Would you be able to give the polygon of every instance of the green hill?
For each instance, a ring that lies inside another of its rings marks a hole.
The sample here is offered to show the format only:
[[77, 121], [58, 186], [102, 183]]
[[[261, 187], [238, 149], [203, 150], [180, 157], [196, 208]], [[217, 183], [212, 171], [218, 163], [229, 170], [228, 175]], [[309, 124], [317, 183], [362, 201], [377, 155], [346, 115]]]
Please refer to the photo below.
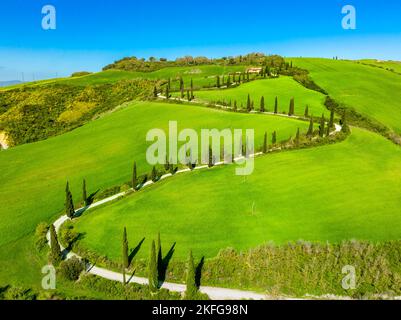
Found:
[[279, 141], [295, 135], [298, 126], [303, 131], [307, 130], [308, 123], [274, 116], [239, 114], [192, 106], [144, 102], [136, 102], [125, 108], [66, 134], [43, 141], [16, 147], [0, 153], [0, 179], [2, 183], [0, 187], [0, 231], [2, 235], [0, 245], [7, 243], [33, 231], [39, 221], [52, 219], [63, 209], [65, 184], [68, 179], [76, 201], [80, 200], [82, 179], [86, 178], [90, 193], [130, 181], [132, 162], [137, 160], [139, 172], [149, 172], [151, 168], [146, 162], [145, 151], [150, 144], [145, 140], [147, 131], [153, 128], [161, 128], [167, 131], [169, 120], [177, 120], [179, 129], [192, 128], [198, 131], [202, 128], [255, 128], [255, 145], [262, 146], [264, 132], [277, 131]]
[[76, 222], [78, 230], [86, 235], [83, 241], [84, 246], [114, 259], [119, 259], [121, 248], [121, 231], [125, 225], [129, 231], [131, 243], [138, 243], [144, 236], [147, 240], [142, 247], [140, 257], [147, 257], [149, 243], [160, 231], [164, 242], [170, 244], [177, 242], [175, 257], [184, 258], [191, 247], [197, 256], [213, 257], [223, 248], [248, 249], [265, 242], [273, 241], [279, 244], [300, 240], [339, 243], [347, 239], [379, 241], [399, 239], [401, 235], [401, 220], [397, 212], [401, 205], [399, 177], [401, 173], [401, 149], [384, 138], [361, 129], [353, 129], [352, 135], [344, 142], [334, 145], [270, 155], [255, 159], [255, 173], [246, 178], [235, 176], [233, 167], [217, 168], [175, 177], [117, 202], [87, 213]]
[[295, 98], [295, 114], [303, 116], [305, 111], [305, 107], [308, 106], [310, 115], [319, 116], [322, 114], [329, 115], [328, 110], [324, 107], [325, 96], [318, 92], [307, 89], [290, 77], [283, 76], [278, 78], [252, 81], [230, 89], [214, 90], [196, 91], [194, 94], [196, 100], [221, 103], [223, 102], [227, 103], [237, 101], [237, 106], [240, 110], [241, 105], [246, 109], [248, 94], [254, 103], [255, 110], [259, 110], [261, 97], [264, 96], [265, 102], [265, 107], [266, 111], [274, 112], [275, 98], [278, 97], [278, 112], [288, 114], [290, 102], [290, 99]]
[[400, 134], [401, 132], [401, 83], [399, 75], [382, 69], [376, 68], [350, 61], [345, 61], [314, 58], [292, 58], [294, 65], [309, 70], [312, 78], [321, 87], [327, 91], [334, 99], [348, 107], [352, 108], [361, 114], [369, 118], [377, 121]]

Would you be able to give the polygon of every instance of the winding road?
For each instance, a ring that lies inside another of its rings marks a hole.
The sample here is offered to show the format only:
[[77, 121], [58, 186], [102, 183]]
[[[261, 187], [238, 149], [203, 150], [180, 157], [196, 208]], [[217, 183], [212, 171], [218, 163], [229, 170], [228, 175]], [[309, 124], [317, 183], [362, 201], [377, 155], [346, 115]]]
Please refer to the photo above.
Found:
[[[213, 300], [273, 300], [301, 300], [296, 298], [270, 296], [265, 294], [249, 291], [217, 287], [201, 286], [199, 290]], [[98, 267], [94, 264], [87, 267], [87, 272], [92, 274], [109, 280], [123, 282], [124, 274]], [[119, 193], [94, 203], [84, 208], [77, 209], [75, 212], [80, 212], [85, 209], [85, 211], [117, 199], [126, 195], [133, 190], [127, 190], [129, 191]], [[187, 285], [167, 282], [163, 282], [161, 288], [167, 289], [171, 291], [183, 294]], [[126, 274], [127, 283], [135, 283], [143, 285], [148, 285], [148, 279], [143, 277], [139, 277], [132, 275]], [[71, 220], [64, 214], [53, 223], [57, 234], [58, 234], [61, 227], [67, 220]], [[69, 259], [75, 256], [80, 259], [83, 258], [70, 250], [66, 255], [66, 259]], [[330, 134], [334, 134], [341, 131], [342, 127], [335, 123], [335, 130]], [[199, 166], [194, 168], [194, 170], [213, 169], [206, 166]], [[160, 181], [173, 176], [169, 173], [161, 176]], [[175, 172], [178, 174], [192, 171], [188, 168]], [[142, 186], [142, 189], [155, 183], [153, 181], [149, 181]], [[263, 153], [250, 154], [250, 157], [256, 157], [262, 155]], [[50, 231], [47, 234], [48, 243], [50, 247]], [[225, 165], [224, 161], [215, 164], [215, 166]], [[235, 159], [235, 161], [245, 158], [241, 156]], [[60, 245], [62, 251], [67, 251], [64, 247]]]

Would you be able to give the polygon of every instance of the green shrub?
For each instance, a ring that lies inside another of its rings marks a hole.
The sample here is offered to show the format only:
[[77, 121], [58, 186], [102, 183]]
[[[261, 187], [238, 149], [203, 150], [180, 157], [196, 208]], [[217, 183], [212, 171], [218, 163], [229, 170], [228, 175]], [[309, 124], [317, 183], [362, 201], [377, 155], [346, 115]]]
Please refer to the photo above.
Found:
[[18, 287], [9, 287], [5, 292], [3, 295], [3, 299], [6, 300], [35, 300], [37, 296], [33, 293], [31, 289], [27, 289]]
[[35, 233], [34, 240], [35, 238], [35, 246], [39, 251], [43, 249], [46, 245], [47, 247], [47, 240], [46, 236], [49, 229], [48, 224], [44, 222], [40, 223], [39, 223], [36, 228]]
[[78, 72], [75, 72], [71, 74], [71, 77], [78, 77], [87, 75], [92, 74], [92, 72], [82, 71]]
[[72, 221], [66, 221], [61, 227], [59, 233], [61, 244], [67, 248], [71, 248], [72, 246], [76, 241], [79, 237], [79, 233], [74, 229], [74, 226]]
[[84, 266], [81, 260], [76, 257], [72, 257], [72, 258], [61, 262], [60, 266], [59, 267], [59, 272], [62, 277], [68, 280], [75, 281], [77, 280], [84, 269]]

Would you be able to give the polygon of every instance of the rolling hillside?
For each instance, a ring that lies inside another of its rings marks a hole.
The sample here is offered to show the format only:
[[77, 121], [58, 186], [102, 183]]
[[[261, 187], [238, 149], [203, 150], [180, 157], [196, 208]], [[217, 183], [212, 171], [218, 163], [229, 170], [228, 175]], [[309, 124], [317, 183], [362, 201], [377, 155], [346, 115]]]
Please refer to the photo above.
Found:
[[348, 107], [350, 107], [367, 117], [375, 120], [395, 131], [399, 135], [401, 132], [401, 83], [399, 75], [385, 70], [356, 63], [352, 61], [341, 61], [315, 58], [291, 58], [295, 66], [301, 67], [310, 71], [310, 75], [315, 82], [329, 93], [334, 99]]
[[149, 172], [151, 168], [146, 162], [145, 151], [150, 144], [145, 141], [147, 131], [153, 128], [161, 128], [168, 132], [168, 120], [177, 120], [179, 129], [192, 128], [198, 131], [202, 128], [255, 128], [255, 145], [262, 146], [264, 132], [277, 131], [278, 141], [294, 136], [298, 127], [303, 131], [307, 130], [308, 123], [279, 117], [260, 115], [247, 115], [191, 106], [144, 102], [136, 102], [125, 108], [66, 134], [36, 143], [19, 146], [0, 153], [0, 179], [2, 183], [0, 187], [0, 231], [2, 235], [0, 245], [7, 243], [33, 231], [37, 223], [43, 220], [49, 220], [63, 210], [64, 202], [64, 189], [66, 181], [69, 180], [76, 202], [81, 198], [81, 179], [86, 178], [90, 193], [130, 181], [132, 162], [137, 160], [139, 172]]
[[196, 91], [194, 94], [196, 100], [211, 102], [225, 102], [227, 103], [237, 101], [237, 106], [240, 110], [241, 105], [246, 109], [248, 93], [253, 101], [255, 110], [259, 110], [261, 97], [264, 96], [265, 102], [265, 109], [270, 112], [274, 111], [275, 98], [278, 97], [278, 112], [288, 114], [289, 109], [290, 99], [295, 98], [295, 114], [303, 116], [305, 111], [305, 107], [308, 106], [310, 115], [319, 116], [325, 113], [326, 119], [329, 114], [328, 110], [324, 107], [325, 96], [318, 92], [307, 89], [300, 84], [289, 77], [282, 76], [281, 78], [258, 80], [242, 84], [236, 88], [219, 90], [214, 90]]
[[[399, 182], [401, 175], [401, 149], [384, 138], [364, 130], [353, 129], [352, 135], [344, 142], [334, 145], [270, 155], [255, 159], [255, 173], [248, 177], [235, 176], [233, 167], [217, 168], [175, 177], [117, 202], [87, 213], [76, 222], [79, 231], [85, 234], [83, 245], [110, 258], [119, 259], [121, 249], [121, 231], [125, 225], [129, 231], [131, 243], [138, 243], [144, 236], [146, 240], [139, 255], [146, 259], [150, 242], [160, 230], [164, 242], [170, 245], [177, 241], [175, 257], [180, 259], [185, 258], [189, 248], [198, 256], [214, 257], [222, 248], [248, 249], [269, 241], [279, 244], [302, 239], [306, 241], [340, 243], [344, 240], [364, 240], [379, 241], [399, 239], [401, 235], [401, 220], [397, 210], [401, 205], [401, 186]], [[188, 194], [188, 187], [196, 191]]]

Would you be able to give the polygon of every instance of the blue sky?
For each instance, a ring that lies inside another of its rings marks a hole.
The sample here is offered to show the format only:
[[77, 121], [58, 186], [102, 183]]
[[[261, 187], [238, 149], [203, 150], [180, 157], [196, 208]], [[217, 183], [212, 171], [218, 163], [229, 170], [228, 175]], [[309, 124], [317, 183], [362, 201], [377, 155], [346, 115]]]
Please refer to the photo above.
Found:
[[[125, 56], [147, 57], [151, 56], [171, 58], [186, 54], [212, 57], [241, 54], [252, 51], [281, 54], [288, 56], [313, 56], [355, 58], [401, 59], [401, 0], [376, 1], [370, 0], [331, 0], [277, 1], [263, 0], [231, 1], [213, 0], [193, 1], [189, 0], [157, 1], [119, 0], [2, 0], [0, 4], [0, 80], [21, 79], [23, 71], [25, 80], [67, 75], [72, 72], [81, 70], [96, 71], [108, 63]], [[42, 15], [41, 8], [48, 4], [54, 5], [57, 11], [57, 30], [43, 30], [41, 26]], [[342, 7], [348, 4], [354, 5], [357, 12], [357, 30], [345, 30], [341, 27]]]

